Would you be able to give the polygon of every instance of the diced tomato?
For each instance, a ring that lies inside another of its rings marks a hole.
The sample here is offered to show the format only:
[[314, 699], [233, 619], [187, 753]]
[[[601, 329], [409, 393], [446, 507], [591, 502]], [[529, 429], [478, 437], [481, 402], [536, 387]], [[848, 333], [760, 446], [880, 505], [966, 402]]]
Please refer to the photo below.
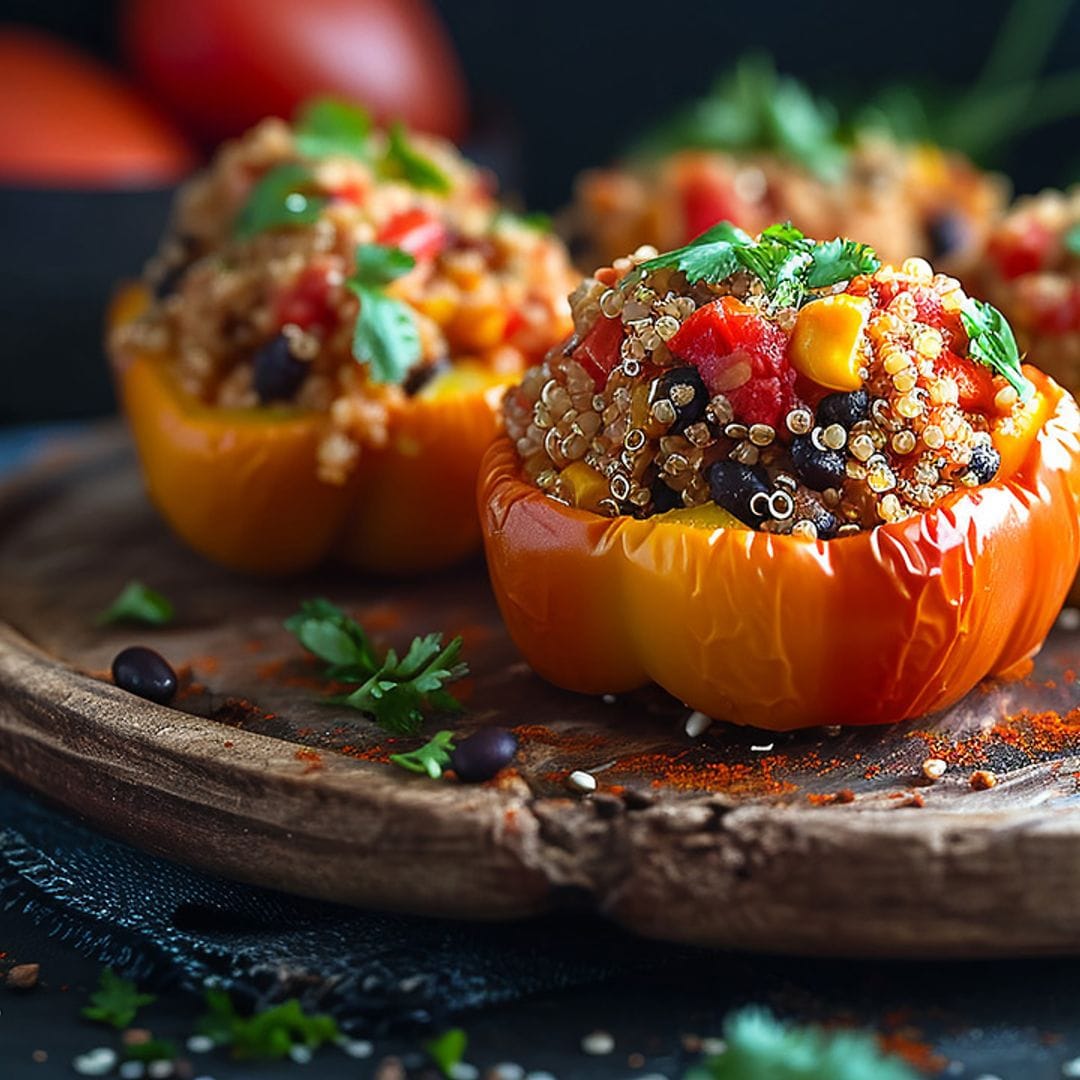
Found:
[[959, 392], [958, 402], [961, 408], [967, 411], [988, 413], [992, 411], [995, 394], [993, 375], [989, 367], [977, 360], [963, 358], [948, 350], [944, 350], [935, 362], [935, 367], [940, 374], [949, 376], [956, 382]]
[[334, 199], [358, 205], [364, 202], [367, 192], [367, 187], [358, 180], [352, 179], [339, 185], [331, 190], [331, 195]]
[[1080, 331], [1080, 284], [1073, 283], [1065, 296], [1056, 302], [1038, 304], [1033, 302], [1032, 321], [1038, 333], [1052, 335], [1071, 333]]
[[312, 265], [305, 269], [293, 283], [278, 294], [274, 306], [276, 326], [293, 324], [305, 330], [317, 328], [327, 330], [334, 324], [337, 316], [330, 299], [330, 282], [335, 270], [328, 265]]
[[731, 403], [736, 419], [746, 424], [762, 423], [775, 427], [794, 403], [796, 373], [786, 359], [788, 335], [752, 307], [733, 297], [727, 296], [700, 308], [684, 322], [679, 331], [668, 343], [672, 354], [697, 366], [710, 393], [722, 393]]
[[379, 244], [400, 248], [418, 260], [433, 259], [446, 247], [448, 235], [445, 225], [426, 210], [415, 208], [398, 213], [382, 226], [376, 237]]
[[624, 334], [621, 318], [609, 318], [600, 314], [595, 324], [588, 332], [572, 354], [572, 358], [582, 365], [594, 380], [598, 390], [604, 386], [610, 373], [620, 362], [620, 348]]
[[704, 174], [685, 177], [680, 184], [680, 193], [683, 212], [685, 238], [687, 242], [721, 221], [728, 220], [738, 224], [743, 217], [740, 202], [729, 185], [721, 185], [715, 178]]
[[1023, 232], [1012, 232], [994, 237], [989, 244], [988, 253], [1003, 277], [1010, 280], [1040, 270], [1045, 264], [1055, 238], [1050, 229], [1035, 219], [1031, 219], [1025, 223]]

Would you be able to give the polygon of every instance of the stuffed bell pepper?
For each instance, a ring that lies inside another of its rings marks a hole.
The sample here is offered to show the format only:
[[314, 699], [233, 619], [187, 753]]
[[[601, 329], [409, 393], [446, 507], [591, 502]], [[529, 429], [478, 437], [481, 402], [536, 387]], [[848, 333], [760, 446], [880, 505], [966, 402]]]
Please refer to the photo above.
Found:
[[500, 391], [571, 328], [565, 296], [575, 281], [562, 245], [549, 233], [499, 207], [487, 176], [441, 141], [394, 129], [374, 131], [364, 113], [336, 101], [309, 105], [293, 126], [270, 119], [222, 150], [207, 171], [180, 192], [170, 232], [140, 285], [123, 290], [114, 305], [109, 343], [119, 394], [131, 426], [150, 496], [174, 530], [197, 551], [233, 569], [270, 574], [295, 572], [333, 556], [370, 571], [414, 572], [453, 562], [480, 545], [472, 494], [481, 455], [496, 431]]
[[1022, 359], [1005, 318], [919, 258], [882, 266], [870, 247], [846, 240], [814, 242], [789, 225], [770, 226], [755, 238], [723, 222], [674, 252], [641, 251], [597, 272], [570, 298], [576, 332], [505, 397], [506, 433], [491, 447], [482, 469], [479, 499], [492, 582], [511, 635], [536, 672], [562, 686], [587, 693], [615, 693], [655, 682], [690, 706], [716, 718], [773, 729], [895, 721], [946, 708], [986, 676], [1016, 672], [1040, 646], [1056, 618], [1080, 559], [1080, 415], [1072, 396]]

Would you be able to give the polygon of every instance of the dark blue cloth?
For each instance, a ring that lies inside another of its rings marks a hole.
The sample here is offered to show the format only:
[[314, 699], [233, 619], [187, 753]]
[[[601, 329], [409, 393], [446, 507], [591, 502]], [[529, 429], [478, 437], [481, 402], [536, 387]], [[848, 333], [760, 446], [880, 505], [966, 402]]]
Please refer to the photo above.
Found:
[[211, 977], [256, 1006], [296, 995], [308, 1007], [331, 1011], [352, 1031], [376, 1033], [406, 1023], [437, 1023], [450, 1014], [535, 993], [650, 970], [689, 955], [689, 951], [638, 941], [589, 915], [569, 915], [509, 924], [455, 922], [358, 911], [218, 879], [143, 853], [94, 832], [4, 781], [0, 781], [0, 925], [9, 925], [17, 914], [45, 925], [54, 936], [144, 982], [181, 985], [195, 990]]

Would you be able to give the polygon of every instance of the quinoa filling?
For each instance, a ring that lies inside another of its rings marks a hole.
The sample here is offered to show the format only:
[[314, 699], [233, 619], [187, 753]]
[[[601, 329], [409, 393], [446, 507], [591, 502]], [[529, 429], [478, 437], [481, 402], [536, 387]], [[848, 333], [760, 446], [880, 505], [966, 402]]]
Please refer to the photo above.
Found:
[[220, 408], [289, 407], [326, 414], [327, 429], [319, 449], [318, 474], [328, 482], [345, 483], [364, 445], [385, 445], [393, 411], [413, 396], [480, 390], [514, 379], [571, 329], [566, 295], [576, 281], [562, 244], [549, 232], [503, 209], [494, 196], [492, 179], [443, 141], [401, 131], [378, 132], [358, 109], [322, 100], [309, 106], [293, 126], [271, 119], [222, 149], [208, 169], [180, 191], [169, 234], [144, 275], [153, 302], [138, 320], [116, 328], [109, 343], [116, 358], [147, 352], [162, 356], [180, 389], [198, 401]]
[[832, 539], [924, 512], [955, 491], [991, 482], [1001, 467], [994, 432], [1011, 430], [1029, 393], [1009, 327], [996, 310], [967, 296], [958, 282], [916, 257], [896, 268], [880, 265], [870, 248], [847, 241], [813, 242], [788, 225], [770, 227], [755, 239], [723, 222], [684, 248], [661, 256], [645, 248], [588, 278], [570, 299], [576, 332], [505, 397], [505, 419], [527, 478], [553, 499], [600, 515], [645, 517], [674, 512], [692, 523]]

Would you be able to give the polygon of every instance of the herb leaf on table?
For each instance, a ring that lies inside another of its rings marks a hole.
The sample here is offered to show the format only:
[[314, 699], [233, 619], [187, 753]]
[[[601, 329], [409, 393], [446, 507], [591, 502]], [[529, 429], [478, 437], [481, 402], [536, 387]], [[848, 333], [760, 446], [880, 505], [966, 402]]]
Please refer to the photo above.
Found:
[[212, 988], [205, 992], [206, 1013], [198, 1022], [199, 1033], [208, 1036], [219, 1046], [230, 1048], [233, 1056], [240, 1059], [278, 1060], [289, 1056], [294, 1047], [301, 1046], [314, 1050], [341, 1037], [337, 1022], [327, 1014], [306, 1014], [296, 998], [246, 1017], [237, 1012], [227, 992]]
[[440, 730], [431, 739], [417, 750], [390, 755], [390, 761], [410, 771], [427, 775], [433, 779], [440, 779], [444, 770], [451, 762], [451, 753], [454, 749], [453, 734], [450, 730]]
[[332, 695], [324, 700], [368, 713], [382, 727], [398, 734], [416, 734], [429, 711], [456, 712], [461, 710], [460, 702], [445, 689], [446, 685], [466, 675], [469, 667], [459, 659], [463, 639], [456, 637], [444, 645], [442, 633], [432, 633], [414, 638], [404, 656], [389, 648], [380, 660], [364, 628], [325, 598], [303, 602], [299, 611], [285, 622], [285, 626], [307, 650], [326, 662], [326, 677], [332, 681], [359, 684], [357, 689], [347, 694]]
[[456, 1067], [462, 1063], [468, 1040], [466, 1032], [460, 1028], [450, 1028], [424, 1044], [425, 1051], [446, 1078], [454, 1077]]
[[157, 996], [139, 992], [135, 983], [117, 975], [110, 967], [105, 967], [100, 974], [98, 987], [90, 998], [90, 1004], [81, 1009], [81, 1013], [85, 1018], [121, 1029], [130, 1026], [140, 1008], [155, 1001]]
[[108, 608], [101, 612], [96, 621], [100, 625], [122, 622], [142, 623], [153, 626], [167, 625], [174, 618], [174, 606], [165, 596], [137, 580], [131, 580], [124, 587]]
[[916, 1080], [916, 1075], [900, 1058], [883, 1056], [871, 1034], [858, 1031], [828, 1031], [816, 1026], [798, 1027], [781, 1023], [766, 1009], [750, 1007], [728, 1017], [724, 1024], [725, 1051], [692, 1068], [683, 1080], [742, 1080], [752, 1077], [762, 1080]]

